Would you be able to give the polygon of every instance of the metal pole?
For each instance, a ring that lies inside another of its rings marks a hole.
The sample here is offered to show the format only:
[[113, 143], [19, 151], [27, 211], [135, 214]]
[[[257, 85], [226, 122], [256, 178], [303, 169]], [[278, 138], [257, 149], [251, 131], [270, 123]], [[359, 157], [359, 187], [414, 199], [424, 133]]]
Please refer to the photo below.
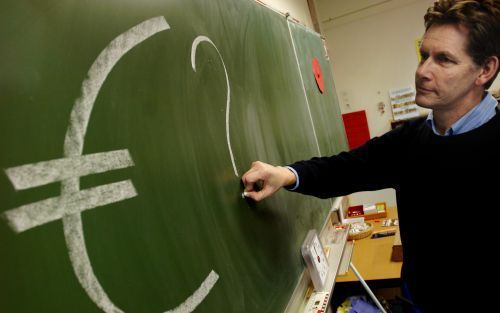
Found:
[[382, 313], [387, 313], [371, 290], [369, 286], [367, 285], [365, 281], [355, 267], [351, 261], [350, 263], [350, 267], [369, 295], [375, 303]]

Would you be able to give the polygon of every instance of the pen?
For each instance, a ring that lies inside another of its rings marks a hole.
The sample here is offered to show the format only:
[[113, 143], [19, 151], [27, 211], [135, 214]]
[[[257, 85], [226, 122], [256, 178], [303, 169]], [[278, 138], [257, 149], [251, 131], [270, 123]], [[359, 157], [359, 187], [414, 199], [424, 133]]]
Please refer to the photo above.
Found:
[[371, 238], [380, 238], [384, 237], [391, 236], [395, 235], [396, 231], [394, 230], [390, 230], [392, 231], [386, 231], [372, 234]]

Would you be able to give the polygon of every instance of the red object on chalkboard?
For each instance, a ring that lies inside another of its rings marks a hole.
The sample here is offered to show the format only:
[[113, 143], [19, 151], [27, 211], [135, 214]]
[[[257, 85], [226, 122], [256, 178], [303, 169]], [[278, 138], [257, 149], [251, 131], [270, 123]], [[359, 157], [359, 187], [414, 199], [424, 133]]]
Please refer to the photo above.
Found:
[[344, 125], [346, 132], [348, 143], [350, 150], [360, 146], [370, 139], [370, 135], [367, 122], [366, 113], [364, 110], [350, 113], [342, 114]]
[[312, 65], [313, 71], [317, 85], [318, 88], [321, 93], [323, 93], [324, 89], [324, 82], [322, 74], [321, 67], [317, 58], [313, 58]]

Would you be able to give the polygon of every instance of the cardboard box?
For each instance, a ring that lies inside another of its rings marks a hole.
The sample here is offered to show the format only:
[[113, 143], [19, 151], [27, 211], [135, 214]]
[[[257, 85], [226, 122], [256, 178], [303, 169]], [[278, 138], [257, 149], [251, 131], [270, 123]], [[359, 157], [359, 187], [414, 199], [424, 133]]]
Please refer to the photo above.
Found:
[[371, 220], [376, 219], [383, 218], [387, 217], [387, 207], [385, 202], [381, 202], [373, 205], [362, 205], [352, 206], [347, 209], [347, 217], [349, 218], [358, 217], [362, 217], [366, 220]]

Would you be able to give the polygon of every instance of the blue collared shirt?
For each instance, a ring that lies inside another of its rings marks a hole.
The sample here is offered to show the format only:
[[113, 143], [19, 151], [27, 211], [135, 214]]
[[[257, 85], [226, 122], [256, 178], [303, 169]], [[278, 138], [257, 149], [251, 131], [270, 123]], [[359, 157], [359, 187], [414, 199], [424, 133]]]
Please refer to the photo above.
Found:
[[285, 166], [295, 175], [296, 179], [296, 182], [294, 186], [288, 187], [288, 190], [292, 191], [297, 189], [300, 183], [300, 179], [296, 170], [289, 166]]
[[493, 96], [488, 91], [486, 95], [481, 102], [457, 121], [448, 129], [446, 131], [444, 135], [442, 135], [437, 131], [433, 116], [432, 110], [429, 114], [426, 120], [427, 124], [433, 131], [436, 135], [443, 136], [450, 136], [465, 133], [474, 129], [488, 122], [491, 118], [495, 116], [496, 112], [497, 100]]

